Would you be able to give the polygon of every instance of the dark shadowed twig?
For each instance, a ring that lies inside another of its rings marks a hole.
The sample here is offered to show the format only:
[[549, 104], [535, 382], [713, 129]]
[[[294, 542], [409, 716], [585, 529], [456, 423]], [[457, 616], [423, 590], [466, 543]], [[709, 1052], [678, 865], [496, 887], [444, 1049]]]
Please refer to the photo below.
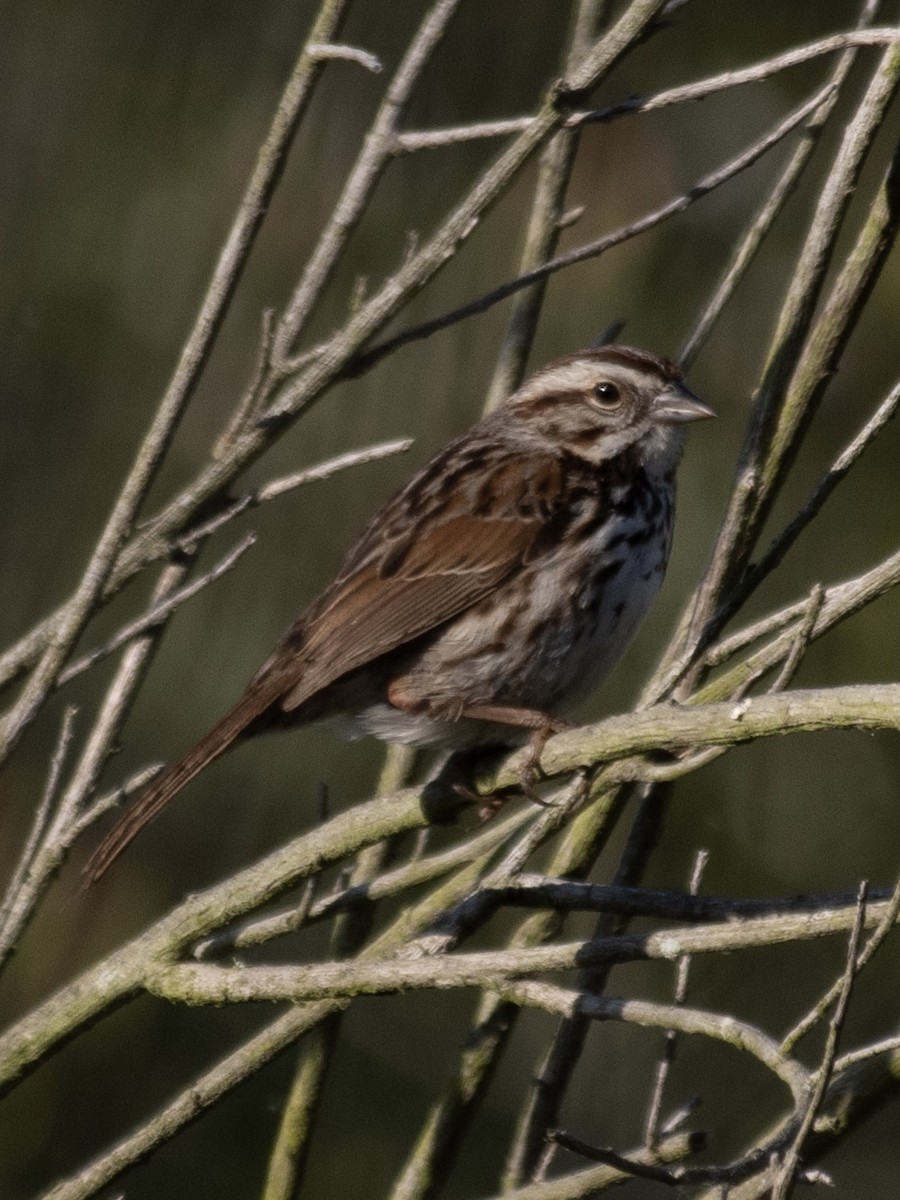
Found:
[[[875, 929], [861, 952], [855, 960], [854, 970], [857, 973], [863, 969], [893, 930], [900, 916], [900, 879], [895, 886], [890, 903], [883, 908], [883, 912]], [[784, 1038], [781, 1044], [786, 1053], [790, 1053], [800, 1040], [821, 1020], [824, 1015], [838, 1000], [843, 981], [838, 980]], [[867, 903], [871, 903], [871, 895], [867, 893], [868, 898]]]

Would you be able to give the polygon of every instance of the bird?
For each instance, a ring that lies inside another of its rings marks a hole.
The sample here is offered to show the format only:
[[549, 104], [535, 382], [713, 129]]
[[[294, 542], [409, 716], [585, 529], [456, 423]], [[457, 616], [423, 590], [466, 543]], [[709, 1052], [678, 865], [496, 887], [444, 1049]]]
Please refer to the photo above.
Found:
[[435, 455], [372, 518], [333, 579], [290, 627], [238, 699], [204, 737], [157, 775], [102, 840], [84, 868], [85, 886], [99, 879], [137, 834], [199, 773], [240, 739], [263, 731], [329, 720], [351, 737], [369, 735], [391, 742], [458, 750], [494, 743], [516, 745], [531, 738], [535, 758], [549, 735], [567, 726], [560, 712], [604, 677], [629, 643], [663, 581], [672, 539], [676, 471], [682, 451], [686, 424], [715, 414], [687, 388], [676, 363], [648, 351], [616, 344], [566, 354], [537, 370], [509, 398]]

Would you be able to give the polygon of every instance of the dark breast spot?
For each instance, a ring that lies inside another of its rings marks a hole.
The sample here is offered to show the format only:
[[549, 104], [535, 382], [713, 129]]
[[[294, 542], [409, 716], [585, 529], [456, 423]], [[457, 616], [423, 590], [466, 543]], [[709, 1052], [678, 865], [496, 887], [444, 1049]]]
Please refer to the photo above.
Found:
[[616, 559], [605, 564], [595, 572], [592, 581], [595, 586], [601, 586], [610, 582], [618, 573], [624, 565], [624, 560], [620, 559]]
[[658, 535], [658, 528], [654, 525], [647, 524], [638, 526], [625, 537], [626, 544], [632, 549], [645, 544], [655, 539]]

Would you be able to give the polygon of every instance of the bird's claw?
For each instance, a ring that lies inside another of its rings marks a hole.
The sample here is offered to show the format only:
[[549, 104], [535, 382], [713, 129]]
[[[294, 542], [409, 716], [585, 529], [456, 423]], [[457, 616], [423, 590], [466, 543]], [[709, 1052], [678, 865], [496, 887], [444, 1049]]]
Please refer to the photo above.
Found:
[[547, 741], [553, 735], [573, 728], [571, 723], [562, 719], [554, 718], [534, 731], [528, 745], [526, 756], [520, 771], [520, 784], [522, 792], [531, 801], [543, 807], [548, 807], [547, 802], [537, 793], [536, 784], [546, 777], [541, 764], [541, 757]]

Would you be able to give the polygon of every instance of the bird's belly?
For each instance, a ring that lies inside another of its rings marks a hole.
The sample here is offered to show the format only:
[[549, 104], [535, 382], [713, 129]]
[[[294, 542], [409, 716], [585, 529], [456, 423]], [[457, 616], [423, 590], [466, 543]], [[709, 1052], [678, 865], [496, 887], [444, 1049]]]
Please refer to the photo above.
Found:
[[[494, 637], [479, 639], [477, 610], [435, 651], [446, 653], [460, 637], [460, 654], [467, 653], [457, 670], [450, 671], [455, 687], [471, 689], [472, 703], [507, 702], [551, 712], [585, 692], [604, 678], [629, 643], [659, 589], [666, 560], [657, 544], [622, 559], [600, 560], [593, 568], [578, 574], [567, 587], [564, 578], [572, 575], [570, 565], [544, 564], [528, 583], [518, 611], [498, 593], [493, 617]], [[563, 581], [555, 578], [556, 570], [563, 572]]]

